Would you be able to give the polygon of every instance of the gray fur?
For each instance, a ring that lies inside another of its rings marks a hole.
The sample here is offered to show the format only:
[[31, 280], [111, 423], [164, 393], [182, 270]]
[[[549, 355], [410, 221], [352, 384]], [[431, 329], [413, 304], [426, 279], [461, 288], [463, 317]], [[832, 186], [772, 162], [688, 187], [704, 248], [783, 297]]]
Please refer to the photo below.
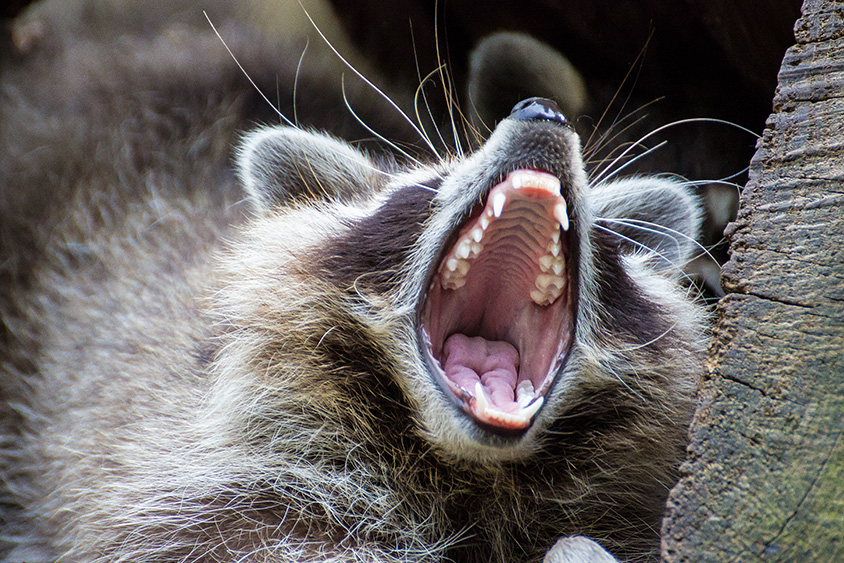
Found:
[[[623, 231], [641, 244], [606, 245], [619, 239], [597, 228], [602, 218], [646, 218], [684, 240], [698, 233], [697, 205], [677, 181], [648, 178], [590, 187], [574, 132], [562, 131], [560, 159], [580, 255], [578, 317], [571, 354], [535, 423], [520, 437], [502, 438], [480, 429], [444, 396], [422, 359], [416, 312], [433, 267], [451, 232], [514, 154], [513, 140], [535, 126], [505, 120], [474, 155], [403, 166], [306, 128], [262, 127], [242, 137], [252, 121], [251, 88], [226, 70], [227, 54], [208, 51], [217, 39], [206, 32], [174, 30], [130, 40], [137, 62], [120, 64], [115, 42], [61, 40], [4, 72], [0, 121], [4, 150], [0, 226], [2, 237], [2, 478], [3, 557], [9, 561], [338, 561], [543, 561], [612, 561], [610, 555], [579, 535], [591, 536], [624, 561], [655, 559], [662, 505], [681, 461], [705, 336], [702, 312], [677, 281], [694, 248], [626, 227]], [[292, 77], [298, 52], [285, 62], [234, 30], [251, 68]], [[409, 197], [412, 213], [373, 241], [352, 238], [399, 197]], [[623, 269], [622, 280], [642, 309], [635, 314], [607, 296], [617, 291], [603, 252], [611, 252]], [[387, 272], [354, 270], [370, 253], [391, 265]], [[297, 106], [303, 123], [325, 124], [324, 110]], [[88, 75], [67, 74], [65, 63], [87, 54]], [[638, 313], [654, 326], [620, 326]], [[351, 90], [352, 101], [372, 96], [367, 90]], [[239, 184], [229, 171], [232, 144]], [[371, 111], [374, 121], [392, 109]]]

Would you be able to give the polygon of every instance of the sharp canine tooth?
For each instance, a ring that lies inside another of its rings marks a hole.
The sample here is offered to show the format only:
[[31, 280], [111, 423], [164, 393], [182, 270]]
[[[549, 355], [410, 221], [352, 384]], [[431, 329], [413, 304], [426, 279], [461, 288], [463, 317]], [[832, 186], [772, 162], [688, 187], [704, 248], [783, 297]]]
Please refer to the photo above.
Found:
[[524, 417], [528, 419], [532, 418], [538, 411], [541, 407], [544, 402], [544, 397], [540, 397], [531, 404], [524, 408], [519, 414]]
[[565, 201], [562, 200], [555, 204], [553, 212], [556, 219], [559, 223], [561, 227], [564, 231], [568, 231], [569, 227], [569, 220], [567, 214], [567, 209]]
[[477, 408], [478, 412], [482, 414], [486, 412], [489, 407], [489, 403], [483, 389], [482, 383], [479, 380], [475, 385], [474, 391]]
[[498, 193], [494, 195], [492, 203], [493, 205], [493, 213], [496, 218], [500, 217], [507, 199], [505, 193]]

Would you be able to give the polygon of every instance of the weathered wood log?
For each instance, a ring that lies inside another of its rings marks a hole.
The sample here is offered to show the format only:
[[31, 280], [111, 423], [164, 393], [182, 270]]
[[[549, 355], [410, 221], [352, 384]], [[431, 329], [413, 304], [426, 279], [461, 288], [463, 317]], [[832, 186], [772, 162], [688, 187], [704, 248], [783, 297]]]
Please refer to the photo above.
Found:
[[672, 493], [663, 532], [663, 554], [666, 562], [737, 561], [844, 561], [844, 4], [832, 1], [806, 0], [795, 27], [796, 45], [786, 51], [772, 112], [751, 164], [749, 181], [741, 196], [739, 216], [728, 230], [732, 257], [721, 273], [726, 296], [721, 300], [698, 411], [691, 430], [690, 459], [684, 467], [684, 477]]

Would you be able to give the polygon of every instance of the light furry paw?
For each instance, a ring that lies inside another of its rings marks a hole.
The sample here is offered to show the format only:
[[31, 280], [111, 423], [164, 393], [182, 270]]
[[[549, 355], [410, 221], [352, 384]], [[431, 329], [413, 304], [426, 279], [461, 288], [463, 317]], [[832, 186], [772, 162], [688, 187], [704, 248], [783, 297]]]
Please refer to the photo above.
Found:
[[619, 563], [616, 559], [605, 550], [596, 542], [584, 536], [573, 536], [561, 538], [549, 549], [542, 563]]

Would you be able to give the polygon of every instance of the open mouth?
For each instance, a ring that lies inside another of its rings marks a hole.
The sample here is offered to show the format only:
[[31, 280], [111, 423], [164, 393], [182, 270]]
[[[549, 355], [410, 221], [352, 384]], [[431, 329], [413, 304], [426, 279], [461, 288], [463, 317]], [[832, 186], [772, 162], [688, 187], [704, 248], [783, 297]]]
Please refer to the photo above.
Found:
[[568, 211], [559, 180], [551, 174], [537, 170], [519, 169], [510, 173], [503, 182], [492, 187], [485, 201], [477, 207], [457, 232], [453, 246], [447, 248], [432, 277], [421, 313], [421, 335], [441, 383], [465, 412], [479, 424], [498, 432], [522, 431], [529, 427], [537, 415], [570, 347], [574, 325], [574, 261], [571, 250]]

